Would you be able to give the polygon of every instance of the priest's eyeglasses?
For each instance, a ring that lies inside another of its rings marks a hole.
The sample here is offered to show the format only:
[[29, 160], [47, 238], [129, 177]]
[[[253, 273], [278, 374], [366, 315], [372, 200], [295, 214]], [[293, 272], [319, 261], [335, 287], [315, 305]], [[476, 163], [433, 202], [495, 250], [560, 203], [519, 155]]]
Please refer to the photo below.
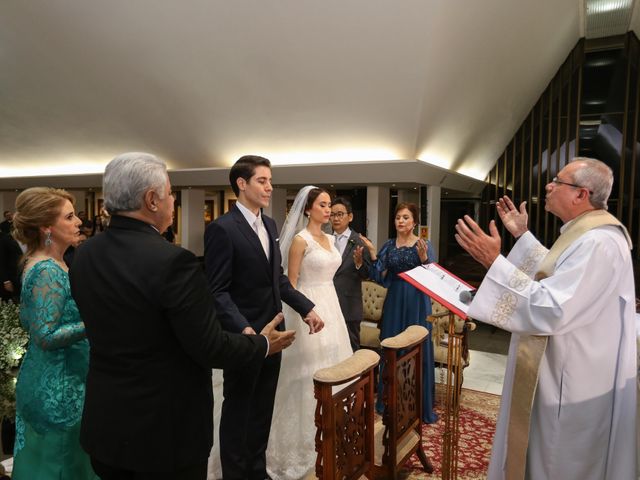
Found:
[[339, 219], [343, 218], [346, 214], [345, 212], [336, 212], [330, 214], [330, 218], [335, 218]]
[[589, 193], [591, 195], [593, 195], [593, 192], [586, 187], [585, 187], [575, 184], [559, 180], [557, 176], [556, 176], [550, 181], [553, 183], [559, 185], [564, 185], [576, 188], [582, 188], [586, 189]]

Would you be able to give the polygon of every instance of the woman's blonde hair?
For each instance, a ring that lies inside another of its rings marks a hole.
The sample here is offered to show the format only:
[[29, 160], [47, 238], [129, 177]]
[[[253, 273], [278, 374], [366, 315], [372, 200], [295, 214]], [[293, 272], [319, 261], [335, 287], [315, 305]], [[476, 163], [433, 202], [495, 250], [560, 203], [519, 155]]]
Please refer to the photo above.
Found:
[[25, 190], [18, 195], [15, 202], [16, 210], [13, 219], [13, 236], [19, 241], [26, 245], [25, 255], [29, 256], [40, 247], [43, 240], [41, 235], [40, 228], [52, 225], [60, 213], [64, 201], [68, 200], [74, 205], [75, 199], [72, 194], [62, 189], [47, 187], [33, 187]]

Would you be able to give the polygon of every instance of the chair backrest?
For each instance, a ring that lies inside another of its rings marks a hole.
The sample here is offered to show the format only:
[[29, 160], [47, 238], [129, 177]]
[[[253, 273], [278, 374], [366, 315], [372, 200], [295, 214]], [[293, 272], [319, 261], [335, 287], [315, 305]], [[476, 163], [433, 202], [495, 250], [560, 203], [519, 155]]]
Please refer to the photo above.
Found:
[[[435, 363], [443, 366], [448, 364], [448, 353], [447, 348], [449, 329], [449, 311], [439, 303], [432, 300], [432, 313], [427, 319], [433, 326], [431, 333], [434, 352], [434, 359]], [[463, 368], [469, 364], [470, 358], [468, 348], [468, 332], [475, 330], [476, 324], [469, 320], [466, 321], [457, 315], [454, 315], [454, 332], [463, 336], [462, 343], [463, 354], [462, 363]]]
[[357, 351], [349, 358], [331, 367], [319, 370], [314, 375], [314, 388], [317, 405], [315, 413], [315, 422], [317, 430], [315, 441], [317, 456], [315, 470], [315, 477], [322, 480], [345, 480], [358, 479], [365, 475], [371, 479], [374, 459], [374, 368], [379, 364], [380, 356], [372, 350], [363, 349]]
[[360, 340], [361, 347], [370, 348], [377, 350], [381, 347], [379, 338], [380, 334], [379, 323], [382, 317], [383, 307], [387, 292], [387, 289], [372, 281], [363, 281], [362, 285], [363, 319], [361, 323]]
[[422, 448], [422, 343], [428, 335], [428, 329], [414, 324], [398, 335], [384, 339], [381, 343], [384, 358], [383, 377], [383, 395], [384, 411], [381, 424], [376, 424], [376, 471], [382, 471], [386, 478], [397, 478], [398, 470], [413, 453], [417, 453], [426, 471], [433, 471]]
[[372, 281], [367, 280], [362, 282], [363, 317], [363, 320], [378, 323], [382, 317], [383, 306], [387, 293], [387, 289]]

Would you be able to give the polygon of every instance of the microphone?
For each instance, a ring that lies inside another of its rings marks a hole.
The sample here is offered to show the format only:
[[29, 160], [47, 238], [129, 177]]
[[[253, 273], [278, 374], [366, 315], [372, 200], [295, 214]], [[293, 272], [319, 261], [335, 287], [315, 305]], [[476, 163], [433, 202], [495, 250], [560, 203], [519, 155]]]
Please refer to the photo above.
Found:
[[465, 290], [459, 293], [459, 300], [463, 303], [469, 305], [477, 293], [477, 290], [469, 291], [470, 290]]

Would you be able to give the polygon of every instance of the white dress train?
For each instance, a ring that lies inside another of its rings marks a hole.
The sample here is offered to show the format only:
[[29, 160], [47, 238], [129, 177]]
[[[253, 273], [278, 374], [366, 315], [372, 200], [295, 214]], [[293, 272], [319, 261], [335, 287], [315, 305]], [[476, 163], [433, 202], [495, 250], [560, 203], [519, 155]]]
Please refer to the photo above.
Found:
[[286, 328], [296, 330], [296, 339], [292, 346], [283, 351], [282, 362], [267, 453], [267, 470], [272, 478], [280, 480], [296, 480], [302, 478], [314, 467], [316, 456], [314, 415], [316, 404], [313, 388], [313, 375], [315, 371], [332, 365], [353, 355], [348, 333], [333, 282], [333, 276], [343, 260], [334, 245], [334, 236], [327, 235], [332, 250], [324, 249], [307, 230], [303, 229], [299, 234], [307, 243], [304, 253], [296, 288], [315, 304], [315, 310], [325, 323], [322, 331], [309, 336], [308, 327], [296, 312], [284, 304]]

